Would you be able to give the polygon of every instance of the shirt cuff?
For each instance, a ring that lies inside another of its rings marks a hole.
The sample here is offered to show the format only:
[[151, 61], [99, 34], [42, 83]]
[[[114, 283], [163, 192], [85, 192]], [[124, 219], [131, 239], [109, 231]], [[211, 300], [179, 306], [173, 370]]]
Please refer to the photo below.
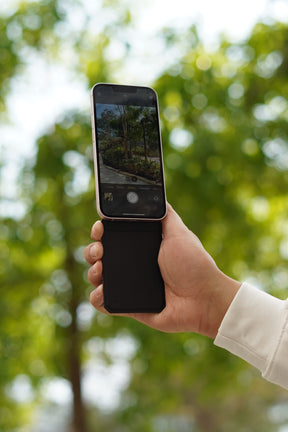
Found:
[[254, 287], [246, 282], [244, 282], [237, 293], [223, 319], [214, 342], [214, 344], [227, 350], [248, 362], [260, 370], [264, 378], [271, 381], [288, 388], [288, 369], [287, 365], [288, 349], [287, 315], [288, 315], [287, 301], [280, 300]]

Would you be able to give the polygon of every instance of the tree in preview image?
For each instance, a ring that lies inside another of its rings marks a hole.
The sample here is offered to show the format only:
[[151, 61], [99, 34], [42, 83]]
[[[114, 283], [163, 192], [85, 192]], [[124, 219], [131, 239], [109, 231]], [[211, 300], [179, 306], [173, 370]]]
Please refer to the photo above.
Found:
[[102, 159], [105, 165], [132, 175], [136, 182], [138, 177], [157, 183], [161, 183], [160, 164], [159, 135], [155, 108], [123, 105], [110, 105], [109, 108], [104, 105], [104, 109], [100, 111], [101, 115], [97, 118], [99, 146]]

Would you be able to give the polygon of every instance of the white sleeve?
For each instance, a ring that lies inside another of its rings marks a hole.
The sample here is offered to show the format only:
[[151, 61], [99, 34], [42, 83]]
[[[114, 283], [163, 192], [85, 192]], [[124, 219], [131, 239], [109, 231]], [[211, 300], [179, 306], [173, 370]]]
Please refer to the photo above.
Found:
[[219, 328], [214, 344], [227, 350], [250, 363], [261, 371], [263, 377], [269, 381], [288, 389], [288, 301], [280, 300], [244, 282], [232, 302]]

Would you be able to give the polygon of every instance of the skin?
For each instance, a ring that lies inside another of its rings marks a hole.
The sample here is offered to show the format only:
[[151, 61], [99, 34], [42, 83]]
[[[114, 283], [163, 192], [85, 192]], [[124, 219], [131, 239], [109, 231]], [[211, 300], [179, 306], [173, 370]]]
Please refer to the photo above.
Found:
[[[161, 313], [140, 313], [116, 314], [131, 317], [155, 329], [166, 332], [195, 332], [212, 338], [216, 337], [218, 329], [228, 308], [240, 287], [241, 283], [232, 279], [220, 271], [213, 259], [205, 250], [200, 241], [184, 224], [179, 216], [168, 203], [167, 206], [167, 214], [162, 223], [162, 231], [163, 237], [158, 258], [159, 267], [165, 284], [166, 306]], [[91, 236], [94, 242], [87, 246], [85, 250], [85, 259], [91, 266], [88, 272], [88, 279], [95, 288], [91, 293], [90, 300], [94, 307], [105, 314], [109, 314], [103, 307], [102, 264], [103, 248], [101, 241], [104, 229], [101, 221], [97, 221], [92, 227]]]

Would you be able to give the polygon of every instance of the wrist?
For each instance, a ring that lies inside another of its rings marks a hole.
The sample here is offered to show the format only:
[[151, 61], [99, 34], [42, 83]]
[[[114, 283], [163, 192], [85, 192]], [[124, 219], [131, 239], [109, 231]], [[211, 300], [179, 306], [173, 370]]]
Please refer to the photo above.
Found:
[[211, 291], [211, 297], [209, 303], [210, 307], [208, 323], [207, 336], [215, 339], [216, 335], [225, 315], [229, 308], [233, 300], [241, 286], [241, 283], [229, 277], [219, 270], [218, 276], [214, 282], [213, 287]]

